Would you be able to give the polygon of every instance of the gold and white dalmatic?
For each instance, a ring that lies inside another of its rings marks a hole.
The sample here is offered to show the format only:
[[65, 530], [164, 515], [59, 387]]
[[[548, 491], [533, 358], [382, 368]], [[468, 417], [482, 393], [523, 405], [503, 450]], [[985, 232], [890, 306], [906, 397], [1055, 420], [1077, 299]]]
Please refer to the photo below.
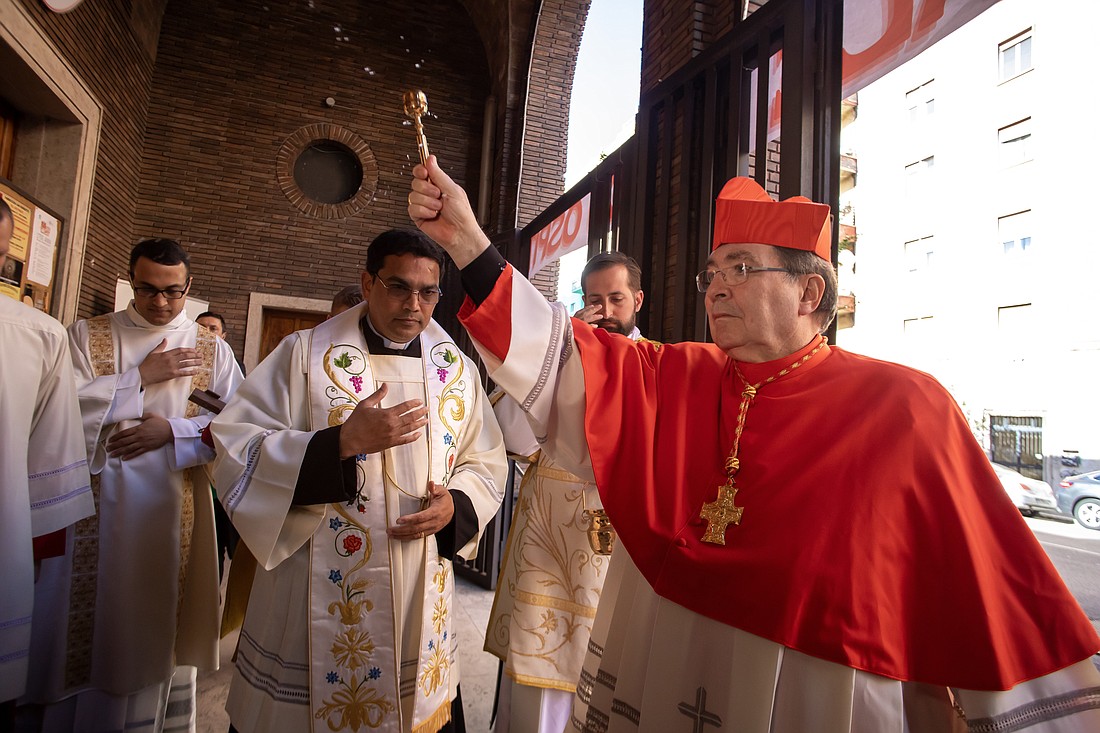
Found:
[[[258, 563], [240, 640], [236, 672], [227, 705], [233, 725], [243, 733], [316, 730], [436, 731], [450, 719], [450, 704], [458, 685], [452, 563], [438, 554], [436, 540], [391, 541], [385, 531], [398, 517], [419, 511], [429, 479], [468, 496], [477, 514], [479, 533], [497, 512], [506, 473], [503, 440], [473, 364], [433, 320], [421, 336], [422, 358], [369, 354], [359, 324], [365, 304], [286, 339], [254, 372], [211, 429], [219, 450], [214, 472], [227, 510]], [[384, 408], [415, 398], [429, 407], [428, 438], [356, 459], [357, 495], [353, 504], [293, 505], [291, 501], [308, 444], [318, 430], [343, 423], [355, 406], [384, 382], [389, 389]], [[467, 559], [476, 552], [477, 536], [457, 551]]]
[[[521, 482], [494, 600], [486, 631], [484, 649], [503, 661], [505, 674], [499, 682], [497, 714], [493, 730], [497, 733], [559, 733], [567, 724], [611, 557], [604, 546], [598, 553], [591, 537], [594, 511], [604, 515], [602, 502], [594, 483], [568, 472], [542, 449], [519, 402], [500, 391], [491, 396], [510, 456], [528, 466]], [[630, 337], [635, 341], [642, 336], [636, 327]]]
[[[36, 590], [35, 624], [28, 701], [53, 703], [44, 715], [45, 730], [154, 731], [164, 727], [170, 688], [192, 687], [182, 694], [184, 726], [193, 725], [193, 669], [214, 670], [218, 665], [218, 581], [212, 496], [204, 466], [214, 454], [199, 436], [212, 417], [187, 400], [194, 387], [206, 388], [228, 397], [243, 379], [230, 348], [182, 313], [165, 325], [150, 324], [131, 305], [125, 310], [74, 323], [68, 330], [89, 466], [98, 514], [77, 524], [67, 537], [66, 557], [44, 561]], [[167, 418], [174, 436], [168, 444], [125, 461], [107, 454], [106, 443], [115, 433], [136, 425], [145, 413]], [[166, 349], [196, 348], [203, 362], [196, 374], [142, 387], [139, 364], [164, 340]]]

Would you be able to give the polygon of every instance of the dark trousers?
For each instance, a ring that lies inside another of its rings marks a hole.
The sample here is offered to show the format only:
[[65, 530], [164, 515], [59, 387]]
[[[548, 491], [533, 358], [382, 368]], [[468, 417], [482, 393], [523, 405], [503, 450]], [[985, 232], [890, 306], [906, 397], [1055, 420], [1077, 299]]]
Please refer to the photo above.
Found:
[[228, 515], [215, 492], [213, 502], [214, 508], [219, 574], [220, 579], [223, 575], [225, 556], [232, 560], [236, 545], [239, 540], [239, 534], [234, 528]]

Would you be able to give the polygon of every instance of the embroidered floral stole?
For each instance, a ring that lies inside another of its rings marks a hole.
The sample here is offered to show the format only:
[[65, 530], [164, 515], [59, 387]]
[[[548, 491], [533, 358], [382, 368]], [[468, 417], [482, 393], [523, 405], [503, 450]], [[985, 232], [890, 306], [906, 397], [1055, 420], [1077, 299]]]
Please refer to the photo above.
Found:
[[[331, 504], [311, 543], [310, 638], [310, 703], [315, 732], [367, 727], [396, 733], [403, 730], [434, 733], [450, 719], [450, 694], [454, 639], [452, 628], [453, 575], [450, 561], [438, 556], [436, 543], [430, 538], [410, 543], [407, 551], [415, 552], [419, 543], [423, 555], [422, 618], [405, 625], [420, 636], [415, 670], [401, 669], [401, 650], [396, 647], [394, 586], [388, 549], [386, 495], [381, 456], [376, 453], [357, 457], [357, 500], [351, 505]], [[357, 317], [332, 319], [313, 330], [309, 347], [309, 391], [313, 429], [344, 423], [358, 402], [373, 392], [374, 379]], [[468, 423], [468, 408], [474, 394], [477, 373], [466, 373], [466, 364], [454, 342], [433, 320], [420, 337], [432, 449], [428, 476], [438, 484], [447, 484], [455, 464], [459, 439]], [[414, 695], [412, 725], [401, 726], [401, 696]]]

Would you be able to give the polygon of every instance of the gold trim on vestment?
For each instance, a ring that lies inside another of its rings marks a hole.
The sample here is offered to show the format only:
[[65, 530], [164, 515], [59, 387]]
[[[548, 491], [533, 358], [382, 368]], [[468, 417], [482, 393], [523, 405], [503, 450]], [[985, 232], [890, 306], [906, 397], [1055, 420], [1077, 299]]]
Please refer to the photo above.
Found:
[[420, 724], [413, 728], [411, 733], [435, 733], [452, 720], [451, 707], [451, 703], [449, 700], [439, 706], [436, 711]]
[[[91, 678], [91, 665], [98, 580], [100, 498], [101, 476], [97, 474], [90, 478], [96, 513], [74, 524], [74, 541], [72, 559], [64, 684], [68, 688], [89, 684]], [[96, 378], [117, 374], [113, 325], [110, 314], [87, 319], [89, 360]], [[182, 611], [184, 592], [190, 556], [194, 523], [194, 486], [188, 471], [182, 473], [177, 609], [177, 624]], [[207, 390], [212, 377], [217, 338], [207, 330], [196, 327], [196, 346], [201, 362], [197, 372], [192, 378], [191, 389]], [[189, 401], [184, 416], [191, 419], [198, 414], [199, 406]]]
[[558, 690], [570, 693], [576, 693], [576, 684], [571, 685], [552, 678], [545, 678], [515, 673], [514, 670], [506, 668], [505, 672], [509, 677], [517, 683], [526, 686]]
[[516, 589], [515, 594], [515, 600], [534, 605], [552, 608], [563, 611], [594, 619], [596, 615], [596, 608], [579, 604], [568, 600]]

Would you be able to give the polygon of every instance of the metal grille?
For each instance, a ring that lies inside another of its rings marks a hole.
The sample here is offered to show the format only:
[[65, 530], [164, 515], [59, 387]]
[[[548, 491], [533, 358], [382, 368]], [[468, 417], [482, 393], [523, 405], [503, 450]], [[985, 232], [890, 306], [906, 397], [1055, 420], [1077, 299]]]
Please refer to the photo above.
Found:
[[1025, 416], [990, 416], [990, 445], [992, 461], [1011, 468], [1030, 478], [1043, 479], [1042, 418]]

